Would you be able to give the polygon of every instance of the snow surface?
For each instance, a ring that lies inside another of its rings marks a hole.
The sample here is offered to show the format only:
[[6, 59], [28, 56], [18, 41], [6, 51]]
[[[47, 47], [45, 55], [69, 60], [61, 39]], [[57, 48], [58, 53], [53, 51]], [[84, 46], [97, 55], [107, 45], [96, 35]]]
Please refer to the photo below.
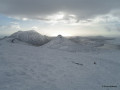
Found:
[[73, 41], [67, 38], [60, 36], [58, 36], [52, 40], [44, 45], [42, 46], [45, 47], [55, 49], [57, 49], [71, 52], [77, 52], [79, 51], [84, 52], [95, 51], [98, 49], [90, 45], [91, 44], [89, 40], [88, 42], [87, 40], [83, 42], [77, 43], [79, 42], [76, 43]]
[[[42, 46], [37, 47], [18, 40], [13, 41], [17, 43], [12, 43], [13, 38], [7, 38], [0, 40], [0, 90], [120, 90], [120, 50], [112, 49], [101, 48], [97, 49], [98, 47], [95, 46], [96, 50], [93, 50], [93, 46], [92, 48], [91, 45], [84, 45], [78, 44], [67, 39], [63, 37], [57, 36], [59, 37], [55, 38], [46, 44]], [[71, 52], [71, 48], [74, 49], [75, 52]], [[85, 48], [89, 48], [89, 53], [88, 50], [88, 49]], [[88, 40], [86, 41], [83, 42], [88, 42]]]

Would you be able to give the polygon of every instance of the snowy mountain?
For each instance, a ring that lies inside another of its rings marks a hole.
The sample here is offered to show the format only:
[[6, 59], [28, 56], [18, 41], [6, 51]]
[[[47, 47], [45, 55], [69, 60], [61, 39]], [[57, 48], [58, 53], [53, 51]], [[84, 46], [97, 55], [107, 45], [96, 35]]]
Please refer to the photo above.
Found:
[[39, 45], [37, 46], [42, 45], [48, 42], [48, 40], [47, 36], [44, 36], [33, 30], [29, 30], [31, 31], [19, 31], [11, 35], [10, 38], [13, 38], [21, 41], [35, 45]]
[[106, 41], [108, 38], [102, 37], [74, 37], [69, 39], [76, 43], [80, 45], [84, 45], [90, 47], [88, 46], [92, 47], [96, 47], [103, 46]]
[[45, 45], [46, 47], [53, 48], [60, 48], [64, 46], [68, 46], [77, 45], [75, 43], [68, 39], [60, 35], [59, 35], [53, 39]]
[[[49, 42], [45, 45], [37, 47], [29, 45], [27, 45], [19, 44], [17, 40], [13, 41], [18, 43], [10, 43], [9, 41], [13, 40], [13, 38], [7, 38], [7, 37], [2, 40], [0, 40], [0, 90], [120, 90], [120, 50], [101, 49], [98, 53], [98, 50], [94, 51], [94, 53], [88, 45], [83, 47], [84, 46], [75, 43], [61, 36], [58, 36]], [[77, 50], [79, 48], [79, 52], [67, 52], [63, 50]], [[88, 50], [85, 48], [88, 48], [92, 51], [88, 52], [89, 51], [85, 52], [80, 51], [81, 50]], [[51, 49], [51, 48], [55, 48], [56, 49]]]
[[51, 40], [51, 41], [44, 45], [42, 46], [45, 47], [55, 49], [63, 50], [66, 51], [75, 52], [84, 51], [85, 52], [97, 50], [96, 49], [95, 47], [91, 47], [90, 45], [86, 44], [80, 44], [76, 43], [71, 40], [60, 35], [58, 35], [58, 36]]

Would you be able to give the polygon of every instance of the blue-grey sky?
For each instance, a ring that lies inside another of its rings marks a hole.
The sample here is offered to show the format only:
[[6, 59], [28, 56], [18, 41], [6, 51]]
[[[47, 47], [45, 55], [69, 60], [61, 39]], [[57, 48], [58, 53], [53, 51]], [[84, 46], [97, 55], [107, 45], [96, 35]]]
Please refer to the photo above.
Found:
[[0, 0], [0, 35], [9, 35], [17, 31], [22, 30], [33, 30], [33, 29], [41, 33], [42, 34], [50, 35], [51, 36], [55, 36], [59, 34], [61, 34], [65, 36], [84, 35], [82, 36], [89, 35], [94, 35], [113, 36], [119, 36], [120, 34], [120, 0]]

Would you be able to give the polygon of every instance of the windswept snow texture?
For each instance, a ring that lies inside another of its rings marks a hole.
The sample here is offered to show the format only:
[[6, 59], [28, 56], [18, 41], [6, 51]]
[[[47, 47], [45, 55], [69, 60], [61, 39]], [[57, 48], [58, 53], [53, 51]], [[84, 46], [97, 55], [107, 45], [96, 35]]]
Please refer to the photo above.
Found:
[[78, 41], [77, 43], [73, 41], [75, 40], [71, 40], [67, 38], [63, 37], [59, 35], [57, 37], [53, 39], [42, 47], [45, 47], [54, 49], [65, 50], [63, 51], [77, 52], [81, 51], [80, 52], [82, 51], [83, 52], [96, 51], [97, 49], [97, 48], [90, 45], [89, 46], [90, 42], [91, 41], [87, 41], [87, 40], [81, 43], [81, 40], [78, 44]]
[[91, 46], [92, 47], [96, 47], [103, 46], [106, 41], [107, 39], [108, 41], [108, 38], [97, 36], [99, 37], [77, 37], [71, 38], [72, 41], [80, 45], [82, 45], [90, 47]]
[[17, 39], [21, 41], [35, 45], [39, 45], [37, 46], [42, 45], [48, 42], [48, 40], [47, 36], [44, 36], [40, 34], [33, 30], [29, 30], [31, 31], [19, 31], [15, 33], [10, 36], [12, 38]]
[[[91, 48], [92, 48], [91, 45], [87, 45], [82, 48], [81, 44], [77, 45], [77, 43], [75, 43], [65, 38], [58, 36], [59, 37], [55, 38], [51, 41], [45, 45], [38, 47], [32, 46], [22, 43], [21, 44], [17, 43], [12, 43], [9, 41], [13, 38], [7, 38], [0, 40], [0, 90], [120, 90], [120, 50], [113, 49], [109, 49], [101, 48], [93, 52], [92, 50], [84, 52], [79, 49], [83, 49], [88, 50], [84, 47]], [[73, 45], [75, 48], [75, 46], [80, 50], [79, 51], [73, 52], [69, 52], [68, 50], [71, 46], [74, 50]], [[81, 48], [77, 47], [81, 45]], [[94, 48], [100, 48], [98, 47], [94, 46], [96, 47]], [[64, 49], [67, 48], [67, 51]], [[89, 41], [85, 41], [83, 42], [87, 42]]]

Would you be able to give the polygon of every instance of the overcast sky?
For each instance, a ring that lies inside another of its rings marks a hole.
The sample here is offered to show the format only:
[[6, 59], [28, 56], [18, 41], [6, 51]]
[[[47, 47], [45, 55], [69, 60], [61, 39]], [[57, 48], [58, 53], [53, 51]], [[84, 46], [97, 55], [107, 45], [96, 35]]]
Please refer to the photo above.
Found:
[[120, 35], [120, 0], [0, 0], [0, 35], [4, 34], [5, 35], [10, 34], [19, 30], [29, 30], [33, 29], [43, 34], [51, 35], [51, 36], [55, 35], [60, 34], [67, 36], [78, 35], [106, 35], [115, 36]]

